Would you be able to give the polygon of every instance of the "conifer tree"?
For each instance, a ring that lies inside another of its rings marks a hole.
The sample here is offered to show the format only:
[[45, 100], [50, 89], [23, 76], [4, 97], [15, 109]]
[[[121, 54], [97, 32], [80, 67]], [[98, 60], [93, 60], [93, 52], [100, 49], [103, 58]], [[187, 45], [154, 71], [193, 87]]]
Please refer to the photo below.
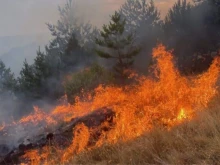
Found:
[[215, 51], [218, 49], [217, 46], [219, 42], [219, 28], [216, 24], [212, 24], [214, 23], [217, 17], [213, 15], [215, 13], [211, 6], [207, 1], [209, 0], [203, 2], [197, 3], [193, 5], [185, 0], [178, 0], [169, 11], [165, 18], [164, 25], [164, 30], [165, 34], [164, 41], [168, 47], [174, 49], [174, 53], [177, 57], [177, 63], [179, 67], [180, 71], [181, 71], [185, 74], [197, 73], [202, 72], [208, 68], [212, 61], [212, 57], [209, 52], [211, 51]]
[[111, 20], [109, 24], [110, 25], [104, 25], [102, 30], [100, 33], [101, 37], [95, 40], [98, 47], [96, 50], [96, 52], [101, 58], [112, 59], [116, 60], [116, 65], [115, 63], [114, 69], [118, 75], [122, 78], [124, 78], [127, 76], [125, 72], [126, 70], [130, 68], [134, 61], [133, 62], [133, 57], [137, 55], [139, 53], [140, 49], [140, 48], [135, 45], [134, 44], [134, 37], [135, 37], [133, 33], [127, 34], [125, 34], [125, 28], [126, 20], [121, 18], [120, 14], [116, 11], [115, 14], [111, 16]]
[[192, 18], [192, 8], [193, 6], [185, 0], [178, 0], [169, 11], [166, 17], [165, 16], [164, 26], [166, 33], [174, 33], [178, 35], [186, 32], [190, 30], [191, 30], [191, 25], [193, 25]]
[[32, 66], [28, 64], [27, 60], [25, 58], [24, 64], [23, 62], [23, 67], [20, 73], [20, 77], [18, 79], [19, 83], [19, 87], [20, 91], [26, 95], [27, 96], [31, 96], [33, 95], [35, 86], [36, 86], [35, 83], [34, 70]]
[[122, 18], [126, 19], [125, 31], [128, 33], [133, 32], [135, 32], [136, 39], [135, 42], [139, 44], [141, 47], [141, 51], [137, 57], [135, 57], [134, 68], [143, 73], [147, 73], [147, 67], [151, 64], [152, 58], [151, 53], [152, 55], [152, 50], [156, 45], [157, 43], [161, 41], [161, 37], [163, 33], [162, 26], [162, 21], [160, 17], [160, 13], [156, 6], [155, 5], [153, 0], [126, 0], [124, 4], [120, 7], [119, 13], [121, 14]]
[[11, 92], [15, 92], [17, 88], [17, 82], [15, 78], [13, 72], [12, 74], [10, 68], [6, 68], [5, 63], [4, 65], [3, 61], [0, 60], [0, 91], [1, 95], [2, 93], [10, 91]]
[[47, 78], [51, 75], [51, 71], [48, 65], [49, 63], [49, 62], [46, 57], [45, 54], [40, 51], [40, 47], [38, 51], [37, 50], [37, 55], [35, 59], [34, 60], [34, 64], [32, 65], [34, 74], [35, 84], [35, 92], [38, 97], [40, 97], [44, 96], [48, 94], [47, 91]]
[[126, 31], [136, 31], [134, 32], [138, 33], [138, 37], [142, 37], [140, 36], [144, 34], [142, 33], [147, 33], [150, 31], [157, 30], [158, 32], [158, 27], [159, 29], [162, 23], [162, 22], [160, 19], [160, 13], [156, 7], [153, 0], [150, 0], [148, 3], [147, 0], [127, 0], [121, 7], [119, 11], [123, 18], [125, 18], [127, 22], [126, 27]]

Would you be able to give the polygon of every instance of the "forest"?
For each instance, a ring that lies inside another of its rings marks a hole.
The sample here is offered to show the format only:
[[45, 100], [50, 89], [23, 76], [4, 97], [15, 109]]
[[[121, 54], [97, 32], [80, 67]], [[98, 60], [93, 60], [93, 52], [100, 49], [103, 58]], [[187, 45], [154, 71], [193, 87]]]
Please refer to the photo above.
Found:
[[1, 111], [10, 116], [19, 116], [31, 111], [33, 105], [40, 105], [44, 103], [55, 104], [62, 96], [66, 95], [69, 103], [73, 104], [76, 96], [81, 96], [82, 90], [88, 91], [96, 88], [99, 84], [108, 85], [108, 84], [121, 85], [132, 83], [134, 80], [128, 78], [130, 74], [134, 72], [140, 75], [150, 75], [150, 69], [154, 64], [152, 57], [152, 50], [159, 44], [163, 44], [168, 49], [173, 51], [176, 66], [180, 71], [182, 75], [194, 75], [202, 73], [208, 69], [212, 61], [217, 54], [220, 47], [220, 0], [196, 0], [190, 3], [185, 0], [177, 0], [175, 4], [169, 10], [165, 18], [161, 18], [160, 11], [155, 5], [153, 0], [149, 1], [145, 0], [128, 0], [114, 13], [110, 17], [110, 22], [99, 29], [88, 22], [77, 21], [81, 18], [75, 17], [72, 13], [74, 3], [71, 0], [66, 2], [65, 7], [59, 7], [60, 18], [58, 19], [57, 24], [47, 24], [49, 30], [53, 39], [48, 42], [44, 49], [40, 48], [36, 51], [36, 57], [33, 64], [29, 64], [25, 59], [19, 77], [15, 77], [11, 71], [1, 60], [0, 65], [0, 85]]

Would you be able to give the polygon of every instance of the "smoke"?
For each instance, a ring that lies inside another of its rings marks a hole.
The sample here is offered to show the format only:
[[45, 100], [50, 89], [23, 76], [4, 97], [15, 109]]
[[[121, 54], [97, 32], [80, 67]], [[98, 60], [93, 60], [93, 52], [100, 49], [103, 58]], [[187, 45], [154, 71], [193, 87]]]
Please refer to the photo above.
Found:
[[[44, 33], [48, 31], [45, 25], [47, 21], [53, 23], [60, 18], [57, 9], [57, 5], [63, 5], [64, 1], [62, 0], [50, 1], [40, 0], [36, 1], [32, 0], [23, 0], [24, 4], [19, 3], [11, 0], [3, 1], [0, 10], [0, 18], [3, 26], [0, 27], [0, 35], [5, 34], [15, 35], [20, 34]], [[151, 31], [147, 31], [147, 29], [139, 29], [139, 35], [143, 37], [139, 40], [144, 46], [142, 53], [138, 57], [135, 64], [140, 70], [147, 71], [147, 65], [150, 65], [150, 57], [152, 49], [158, 41], [162, 41], [170, 48], [174, 48], [176, 55], [180, 57], [187, 53], [188, 57], [205, 46], [200, 41], [208, 41], [204, 44], [208, 45], [205, 51], [209, 49], [213, 42], [207, 39], [210, 37], [205, 28], [203, 20], [204, 14], [204, 8], [208, 6], [204, 6], [197, 11], [188, 19], [193, 19], [193, 21], [189, 21], [186, 25], [187, 29], [189, 26], [189, 31], [184, 31], [184, 26], [177, 35], [171, 31], [170, 33], [164, 34], [159, 30]], [[115, 10], [119, 10], [120, 7], [126, 0], [90, 0], [92, 1], [84, 0], [74, 0], [74, 14], [83, 22], [89, 22], [93, 25], [99, 28], [104, 24], [109, 22], [110, 16]], [[57, 102], [43, 98], [39, 100], [25, 100], [19, 99], [12, 94], [2, 94], [0, 97], [0, 123], [10, 123], [19, 119], [23, 116], [27, 115], [33, 111], [33, 106], [38, 106], [48, 112], [56, 106]], [[28, 138], [27, 133], [30, 137], [36, 135], [40, 132], [36, 128], [31, 126], [18, 125], [7, 131], [10, 136], [4, 137], [0, 136], [0, 144], [5, 143], [9, 144], [10, 148], [16, 147], [21, 141], [21, 139]], [[171, 0], [167, 1], [163, 0], [158, 0], [154, 3], [160, 9], [162, 19], [164, 18], [169, 8], [174, 4], [175, 0]], [[59, 84], [54, 77], [52, 78], [46, 83], [52, 92], [55, 90], [53, 84]], [[9, 13], [5, 10], [10, 6], [12, 7], [10, 11], [14, 11], [9, 14], [7, 19], [1, 19], [1, 18], [7, 14], [1, 14], [1, 12]], [[71, 70], [78, 70], [86, 65], [79, 64], [76, 68], [71, 68]], [[19, 14], [19, 11], [24, 8], [26, 9]], [[42, 123], [41, 127], [43, 127], [47, 123]], [[15, 15], [18, 15], [18, 19], [15, 19]]]
[[[122, 5], [127, 1], [125, 0], [105, 0], [107, 1], [99, 0], [94, 0], [90, 1], [86, 0], [73, 0], [74, 4], [75, 2], [76, 14], [81, 18], [92, 23], [93, 25], [99, 27], [97, 28], [101, 28], [103, 24], [107, 24], [108, 23], [110, 19], [110, 15], [112, 15], [114, 11], [116, 11], [120, 9], [121, 5]], [[161, 14], [161, 18], [163, 19], [166, 15], [168, 11], [173, 5], [176, 1], [177, 0], [155, 0], [155, 4], [158, 8]], [[189, 2], [193, 0], [188, 0]]]
[[[175, 3], [176, 2], [178, 1], [176, 0], [155, 0], [155, 4], [158, 8], [159, 9], [161, 14], [161, 18], [164, 19], [168, 11]], [[187, 0], [187, 2], [193, 2], [193, 0]]]
[[48, 132], [54, 132], [53, 128], [55, 128], [56, 122], [53, 123], [52, 126], [48, 127], [50, 119], [47, 115], [53, 110], [58, 103], [52, 103], [44, 99], [32, 101], [30, 100], [25, 100], [27, 104], [24, 104], [24, 101], [19, 100], [11, 94], [3, 95], [5, 96], [1, 95], [0, 106], [0, 128], [4, 128], [0, 130], [0, 157], [4, 156], [13, 150], [18, 148], [22, 144], [26, 145], [37, 140], [45, 138]]
[[[58, 20], [59, 14], [57, 8], [58, 5], [63, 6], [66, 2], [66, 0], [36, 0], [38, 1], [32, 0], [24, 0], [20, 1], [6, 0], [2, 0], [0, 7], [0, 17], [1, 23], [0, 32], [0, 36], [24, 35], [31, 34], [37, 34], [41, 33], [49, 35], [47, 28], [45, 25], [46, 22], [54, 23]], [[101, 27], [103, 23], [107, 23], [109, 20], [109, 15], [113, 13], [114, 11], [119, 9], [121, 5], [126, 1], [124, 0], [104, 0], [106, 1], [100, 0], [72, 0], [76, 4], [77, 12], [80, 15], [87, 21], [89, 21], [94, 25]], [[172, 6], [175, 1], [173, 0], [156, 0], [155, 2], [161, 11], [162, 16], [164, 16], [169, 8]]]
[[[0, 11], [0, 17], [2, 25], [0, 31], [1, 36], [1, 33], [13, 35], [14, 34], [34, 33], [49, 32], [45, 25], [45, 22], [50, 22], [54, 23], [59, 18], [59, 14], [57, 8], [58, 5], [63, 6], [66, 1], [60, 0], [48, 1], [50, 0], [40, 0], [36, 1], [32, 0], [24, 0], [20, 2], [10, 0], [6, 0], [1, 2]], [[72, 0], [75, 6], [74, 10], [75, 10], [74, 14], [85, 22], [89, 21], [89, 22], [95, 26], [100, 27], [105, 23], [108, 23], [110, 18], [109, 15], [111, 15], [114, 11], [119, 9], [121, 5], [126, 1], [124, 0], [105, 0], [107, 1], [99, 0], [90, 0], [92, 1], [84, 0]], [[164, 18], [169, 8], [174, 4], [175, 0], [156, 0], [155, 4], [161, 12], [161, 17]], [[146, 45], [150, 44], [152, 40], [148, 37], [144, 37], [143, 41]], [[197, 34], [201, 36], [200, 34], [204, 34], [202, 28], [196, 28]], [[176, 43], [176, 40], [166, 44], [172, 48], [177, 47], [171, 43]], [[140, 64], [140, 62], [149, 61], [149, 59], [145, 60], [142, 59], [141, 55], [137, 63]], [[202, 17], [200, 13], [194, 15], [198, 21]], [[146, 36], [147, 31], [142, 29], [141, 35]], [[8, 115], [13, 116], [13, 114], [9, 110]], [[17, 106], [15, 106], [9, 109], [15, 109]], [[197, 20], [194, 24], [198, 24], [200, 26]], [[16, 14], [16, 20], [14, 18]], [[144, 63], [142, 66], [146, 66]], [[162, 38], [161, 36], [158, 38]], [[7, 15], [7, 17], [4, 16]], [[13, 59], [10, 60], [13, 61]]]

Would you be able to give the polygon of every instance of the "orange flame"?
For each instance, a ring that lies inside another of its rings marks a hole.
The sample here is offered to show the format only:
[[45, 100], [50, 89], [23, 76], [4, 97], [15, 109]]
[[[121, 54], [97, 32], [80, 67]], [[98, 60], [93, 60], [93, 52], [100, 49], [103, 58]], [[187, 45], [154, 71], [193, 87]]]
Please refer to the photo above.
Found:
[[177, 117], [178, 120], [180, 121], [187, 118], [187, 116], [184, 109], [181, 109]]
[[[153, 50], [153, 57], [156, 61], [156, 65], [154, 66], [155, 80], [151, 77], [140, 77], [137, 84], [123, 87], [111, 86], [104, 87], [100, 85], [99, 87], [95, 89], [95, 95], [88, 94], [81, 102], [77, 97], [75, 105], [59, 106], [54, 109], [49, 118], [53, 121], [51, 117], [58, 117], [60, 120], [69, 121], [73, 118], [82, 116], [94, 111], [103, 107], [109, 107], [115, 112], [115, 116], [113, 120], [114, 126], [110, 131], [103, 133], [100, 139], [99, 139], [94, 147], [100, 146], [104, 143], [115, 143], [121, 141], [127, 141], [138, 137], [151, 130], [156, 126], [164, 126], [168, 129], [186, 119], [190, 119], [194, 116], [196, 111], [206, 108], [211, 100], [217, 93], [217, 88], [216, 84], [219, 72], [219, 58], [216, 58], [213, 62], [208, 71], [198, 76], [188, 77], [181, 76], [181, 75], [175, 67], [171, 50], [167, 52], [163, 45], [160, 45]], [[91, 130], [83, 124], [80, 124], [74, 130], [74, 138], [70, 147], [66, 149], [60, 159], [63, 161], [68, 161], [72, 154], [77, 154], [85, 150], [91, 136]], [[29, 118], [21, 121], [33, 121]], [[47, 124], [53, 123], [52, 121]]]
[[27, 152], [23, 157], [25, 159], [29, 159], [31, 164], [32, 165], [36, 165], [40, 164], [40, 160], [41, 158], [39, 156], [38, 150], [31, 150]]
[[18, 123], [32, 123], [37, 124], [41, 121], [45, 121], [48, 124], [56, 124], [56, 122], [52, 117], [48, 115], [44, 112], [39, 109], [38, 107], [34, 107], [34, 113], [33, 113], [28, 116], [24, 117], [18, 121], [20, 122]]
[[90, 133], [89, 134], [89, 129], [83, 124], [79, 124], [79, 126], [78, 124], [73, 132], [74, 136], [74, 138], [72, 142], [71, 146], [66, 149], [62, 157], [62, 162], [68, 161], [72, 156], [73, 158], [73, 153], [76, 154], [82, 152], [86, 147], [89, 141]]
[[6, 126], [4, 122], [1, 126], [0, 124], [0, 131], [2, 131], [5, 127]]

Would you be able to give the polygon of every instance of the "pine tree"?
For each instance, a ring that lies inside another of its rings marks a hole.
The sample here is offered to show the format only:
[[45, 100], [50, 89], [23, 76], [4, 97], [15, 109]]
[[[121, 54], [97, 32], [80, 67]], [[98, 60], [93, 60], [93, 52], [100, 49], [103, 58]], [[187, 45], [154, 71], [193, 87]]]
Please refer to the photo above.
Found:
[[41, 78], [39, 77], [46, 78], [50, 75], [49, 70], [47, 63], [45, 54], [40, 51], [40, 47], [38, 51], [37, 50], [37, 55], [35, 59], [34, 60], [34, 68], [35, 76]]
[[[26, 61], [21, 72], [21, 75], [19, 79], [22, 88], [28, 90], [28, 94], [33, 93], [34, 97], [46, 97], [55, 99], [60, 97], [63, 93], [62, 85], [63, 77], [69, 72], [74, 72], [77, 66], [87, 65], [90, 61], [94, 60], [94, 56], [88, 53], [92, 48], [92, 37], [95, 33], [96, 29], [95, 29], [89, 24], [80, 23], [75, 15], [74, 11], [74, 7], [71, 0], [68, 0], [64, 7], [58, 7], [60, 18], [55, 25], [51, 24], [47, 24], [49, 30], [52, 36], [52, 40], [45, 47], [45, 53], [39, 49], [33, 65], [28, 65]], [[91, 47], [86, 50], [85, 46]]]
[[165, 16], [164, 26], [166, 33], [173, 33], [180, 34], [185, 32], [186, 31], [191, 29], [192, 21], [192, 8], [193, 6], [185, 0], [178, 0], [174, 5], [169, 11], [166, 17]]
[[5, 64], [0, 60], [0, 114], [1, 112], [0, 118], [1, 122], [2, 120], [7, 122], [8, 119], [4, 117], [8, 116], [12, 116], [13, 115], [15, 111], [13, 110], [18, 110], [17, 97], [15, 97], [15, 95], [17, 91], [17, 82], [15, 78], [13, 73], [11, 72], [10, 68], [6, 68]]
[[148, 0], [127, 0], [122, 6], [119, 11], [123, 18], [125, 18], [127, 22], [125, 27], [126, 29], [126, 31], [135, 31], [138, 33], [138, 37], [142, 37], [140, 36], [144, 34], [142, 33], [148, 33], [146, 32], [151, 31], [160, 28], [162, 22], [160, 19], [160, 13], [154, 4], [153, 0], [150, 0], [149, 4], [147, 1]]
[[34, 75], [34, 70], [32, 66], [28, 64], [27, 60], [25, 58], [24, 64], [23, 62], [23, 67], [20, 73], [20, 77], [18, 78], [19, 84], [19, 88], [21, 92], [25, 94], [25, 96], [33, 96], [34, 94], [34, 89], [36, 85], [36, 83]]
[[47, 61], [45, 54], [40, 51], [40, 47], [38, 51], [37, 50], [37, 55], [34, 61], [33, 68], [35, 83], [35, 87], [36, 91], [35, 92], [38, 97], [41, 97], [46, 95], [47, 93], [47, 82], [46, 82], [48, 77], [50, 77], [51, 73], [51, 71], [48, 65], [49, 61]]
[[116, 11], [115, 14], [111, 16], [111, 20], [109, 24], [110, 25], [104, 25], [102, 31], [100, 32], [101, 36], [100, 38], [96, 38], [96, 44], [100, 47], [96, 49], [96, 52], [100, 57], [108, 59], [115, 59], [116, 61], [114, 68], [116, 72], [120, 77], [124, 79], [127, 75], [125, 74], [126, 69], [130, 68], [133, 63], [133, 57], [137, 55], [139, 53], [140, 49], [140, 48], [134, 45], [134, 34], [130, 33], [131, 34], [125, 34], [125, 28], [126, 20], [121, 18], [120, 14]]
[[177, 63], [179, 67], [180, 71], [181, 71], [185, 74], [197, 73], [202, 72], [207, 69], [211, 63], [212, 59], [211, 55], [208, 55], [210, 51], [215, 51], [218, 43], [218, 30], [219, 28], [215, 25], [209, 23], [212, 19], [209, 14], [213, 12], [208, 4], [201, 3], [193, 5], [185, 0], [178, 0], [169, 11], [165, 18], [164, 25], [164, 30], [165, 34], [164, 41], [169, 48], [174, 48], [174, 53], [177, 57]]
[[1, 94], [5, 92], [15, 92], [17, 88], [17, 82], [15, 78], [13, 72], [12, 74], [10, 68], [6, 68], [5, 64], [0, 60], [0, 92]]
[[155, 47], [159, 39], [161, 42], [161, 37], [163, 33], [162, 26], [162, 21], [160, 17], [160, 13], [156, 6], [155, 5], [153, 0], [126, 0], [124, 4], [120, 7], [119, 13], [121, 14], [122, 18], [126, 19], [125, 31], [128, 33], [133, 32], [135, 32], [136, 40], [134, 41], [140, 45], [142, 49], [138, 56], [136, 57], [135, 58], [134, 66], [137, 70], [142, 72], [145, 73], [147, 72], [147, 67], [151, 64], [152, 58], [151, 53], [152, 55], [152, 49]]
[[194, 1], [200, 9], [204, 11], [202, 12], [206, 14], [205, 20], [205, 23], [218, 25], [219, 27], [220, 23], [220, 0], [194, 0]]
[[89, 53], [87, 52], [81, 47], [80, 46], [75, 34], [72, 34], [72, 35], [68, 42], [66, 47], [65, 52], [61, 58], [62, 58], [61, 61], [62, 61], [64, 66], [64, 70], [68, 72], [69, 71], [71, 71], [74, 66], [78, 66], [80, 63], [81, 67], [84, 63], [84, 65], [89, 65], [90, 61], [92, 61], [93, 56]]
[[50, 32], [53, 37], [53, 38], [48, 47], [46, 48], [47, 54], [55, 54], [55, 52], [58, 56], [62, 56], [64, 54], [68, 44], [72, 39], [73, 37], [77, 40], [78, 44], [78, 46], [87, 51], [91, 53], [91, 52], [94, 48], [94, 44], [93, 40], [94, 36], [96, 36], [98, 32], [98, 30], [91, 25], [92, 24], [81, 22], [79, 18], [75, 16], [74, 5], [72, 1], [72, 0], [67, 1], [67, 2], [63, 8], [61, 7], [58, 8], [60, 17], [59, 21], [58, 19], [56, 26], [48, 23], [47, 25]]
[[62, 74], [63, 76], [65, 72], [72, 72], [79, 66], [85, 66], [89, 65], [94, 62], [96, 57], [93, 50], [94, 48], [94, 37], [97, 33], [97, 29], [93, 28], [91, 24], [81, 22], [79, 18], [75, 16], [74, 4], [73, 4], [72, 0], [68, 0], [64, 7], [58, 7], [60, 18], [55, 25], [51, 24], [47, 24], [49, 30], [52, 36], [52, 40], [50, 42], [45, 48], [45, 55], [48, 61], [49, 61], [48, 65], [51, 71], [51, 77], [55, 78], [60, 82], [62, 78]]

